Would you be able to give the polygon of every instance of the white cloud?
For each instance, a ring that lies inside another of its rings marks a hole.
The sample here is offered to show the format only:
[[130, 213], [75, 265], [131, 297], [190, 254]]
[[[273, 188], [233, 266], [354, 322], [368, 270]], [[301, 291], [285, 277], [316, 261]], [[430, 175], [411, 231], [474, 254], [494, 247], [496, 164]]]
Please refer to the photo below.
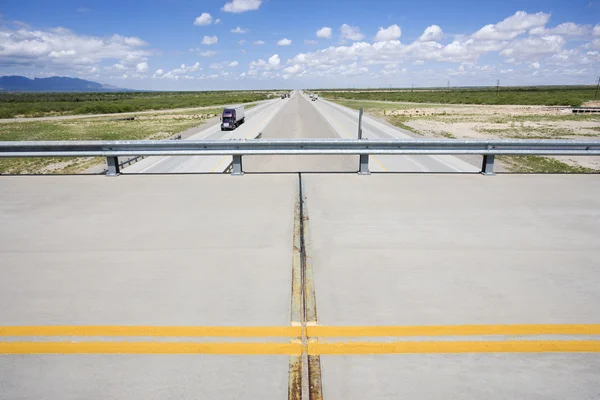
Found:
[[238, 43], [239, 45], [243, 45], [248, 41], [244, 40], [239, 40]]
[[264, 45], [265, 43], [265, 42], [261, 40], [256, 40], [258, 41], [254, 41], [253, 44], [256, 45]]
[[201, 43], [205, 45], [213, 45], [217, 43], [218, 41], [218, 37], [216, 36], [204, 36]]
[[537, 27], [530, 30], [529, 33], [532, 35], [550, 35], [557, 34], [555, 35], [574, 36], [585, 36], [592, 35], [594, 29], [589, 25], [580, 25], [570, 22], [566, 22], [568, 23], [563, 23], [553, 28], [548, 29], [543, 27]]
[[148, 71], [149, 70], [149, 66], [147, 62], [144, 62], [137, 64], [136, 68], [137, 72], [142, 73], [144, 73]]
[[275, 67], [279, 66], [280, 62], [280, 58], [279, 58], [278, 54], [275, 54], [269, 58], [268, 61], [269, 65]]
[[211, 57], [217, 54], [217, 53], [218, 52], [209, 50], [210, 51], [202, 51], [198, 53], [200, 56], [205, 57]]
[[286, 38], [279, 40], [277, 43], [278, 46], [287, 46], [291, 45], [292, 41], [289, 39]]
[[155, 77], [162, 76], [164, 74], [164, 70], [162, 69], [157, 69], [154, 74]]
[[551, 15], [541, 12], [534, 14], [529, 14], [523, 11], [518, 11], [513, 15], [496, 24], [488, 24], [472, 35], [473, 38], [481, 40], [504, 40], [513, 39], [530, 29], [542, 26], [544, 26], [548, 21]]
[[0, 31], [0, 64], [4, 67], [8, 65], [34, 66], [45, 65], [60, 65], [64, 68], [76, 68], [80, 66], [90, 66], [106, 60], [120, 60], [122, 65], [134, 60], [138, 62], [144, 61], [152, 53], [144, 49], [146, 42], [136, 37], [129, 37], [116, 34], [106, 37], [79, 35], [70, 30], [63, 28], [54, 28], [46, 30], [34, 30], [28, 27], [21, 27], [14, 29], [3, 27]]
[[540, 56], [545, 55], [558, 53], [566, 42], [566, 40], [560, 36], [556, 35], [551, 35], [549, 36], [543, 36], [539, 37], [533, 36], [512, 42], [503, 50], [499, 54], [506, 57], [524, 60], [538, 59]]
[[365, 35], [362, 34], [359, 27], [353, 27], [347, 24], [344, 24], [340, 27], [341, 37], [342, 40], [347, 39], [354, 41], [358, 41], [364, 39]]
[[233, 61], [229, 63], [228, 66], [229, 67], [235, 67], [239, 65], [238, 61]]
[[420, 36], [419, 41], [438, 41], [442, 39], [443, 35], [442, 29], [437, 25], [432, 25], [427, 27], [422, 35]]
[[209, 67], [209, 68], [214, 69], [219, 69], [223, 68], [223, 64], [221, 63], [212, 63]]
[[231, 30], [232, 33], [240, 34], [244, 34], [250, 31], [248, 30], [250, 29], [245, 29], [238, 26], [236, 28]]
[[296, 74], [304, 70], [304, 68], [303, 66], [299, 64], [296, 64], [290, 67], [284, 68], [284, 71], [289, 74]]
[[[195, 79], [187, 74], [191, 72], [197, 72], [203, 70], [200, 67], [200, 63], [196, 62], [193, 66], [186, 66], [185, 64], [181, 64], [181, 66], [163, 74], [164, 71], [161, 69], [156, 71], [154, 75], [155, 77], [159, 77], [162, 79], [170, 79], [174, 80], [185, 79]], [[159, 75], [159, 71], [161, 72]]]
[[256, 10], [261, 6], [262, 0], [233, 0], [233, 1], [226, 3], [222, 9], [223, 12], [240, 13]]
[[212, 17], [211, 14], [205, 12], [198, 16], [194, 21], [193, 25], [197, 26], [201, 26], [210, 25], [212, 21]]
[[316, 36], [320, 38], [324, 38], [328, 39], [331, 38], [332, 34], [332, 28], [328, 27], [322, 27], [322, 28], [316, 31]]
[[380, 27], [374, 39], [377, 42], [394, 40], [398, 39], [401, 35], [401, 29], [398, 25], [394, 24], [386, 28]]
[[600, 25], [595, 25], [592, 32], [593, 36], [599, 37], [600, 35]]
[[534, 62], [530, 64], [529, 65], [530, 68], [535, 69], [539, 69], [540, 67], [540, 63], [536, 61], [537, 62]]
[[220, 24], [221, 23], [221, 19], [217, 18], [214, 23], [216, 26], [216, 24]]

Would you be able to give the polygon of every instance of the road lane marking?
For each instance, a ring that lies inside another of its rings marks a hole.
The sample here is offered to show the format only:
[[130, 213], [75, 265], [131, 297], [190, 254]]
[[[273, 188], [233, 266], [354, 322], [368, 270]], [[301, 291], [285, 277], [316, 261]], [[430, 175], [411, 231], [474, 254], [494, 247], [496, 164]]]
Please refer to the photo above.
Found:
[[[258, 130], [265, 121], [270, 117], [274, 116], [282, 107], [275, 107], [275, 110], [270, 114], [265, 117], [249, 135], [244, 138], [244, 139], [248, 139], [250, 137], [254, 134], [255, 135], [257, 130]], [[231, 157], [232, 156], [225, 156], [210, 172], [212, 173], [216, 171], [222, 163]]]
[[[216, 354], [243, 355], [302, 355], [303, 344], [296, 340], [288, 343], [268, 343], [228, 342], [224, 343], [174, 342], [31, 342], [0, 342], [0, 355], [49, 354]], [[518, 341], [493, 341], [385, 342], [345, 342], [333, 343], [310, 341], [307, 346], [309, 356], [328, 355], [400, 354], [439, 354], [462, 353], [600, 353], [600, 341], [594, 340], [553, 340], [535, 341], [520, 340]]]
[[183, 342], [0, 342], [0, 354], [134, 354], [221, 354], [244, 355], [281, 355], [300, 354], [302, 350], [301, 344], [297, 343], [205, 343]]
[[466, 325], [444, 326], [311, 326], [307, 327], [309, 337], [378, 337], [421, 336], [472, 336], [495, 335], [600, 335], [600, 324], [524, 324], [520, 325]]
[[28, 336], [32, 337], [37, 336], [122, 336], [171, 337], [297, 337], [301, 336], [301, 328], [294, 326], [0, 326], [0, 336], [8, 336], [17, 337]]
[[[77, 326], [0, 326], [0, 336], [7, 337], [84, 336], [159, 337], [236, 337], [240, 338], [259, 337], [281, 337], [296, 338], [302, 336], [302, 328], [299, 321], [292, 321], [292, 326]], [[315, 325], [313, 321], [307, 321], [307, 337], [386, 337], [475, 336], [498, 335], [506, 336], [523, 335], [600, 335], [600, 324], [525, 324], [503, 325], [451, 325], [429, 326], [323, 326]], [[291, 319], [299, 319], [299, 309]], [[298, 300], [296, 299], [294, 308], [299, 308]], [[296, 292], [302, 290], [298, 287]], [[296, 297], [301, 295], [297, 292]]]
[[[353, 138], [345, 128], [343, 128], [333, 116], [329, 115], [329, 117], [340, 130], [344, 133], [347, 138]], [[372, 158], [384, 171], [389, 172], [389, 171], [375, 156], [371, 155], [370, 154], [370, 158]], [[316, 105], [313, 106], [323, 115], [320, 111]], [[325, 117], [326, 121], [328, 118], [326, 117]], [[334, 108], [330, 106], [332, 109]], [[335, 128], [333, 129], [337, 131]], [[327, 103], [322, 103], [325, 104]]]
[[466, 342], [376, 342], [329, 343], [317, 342], [309, 343], [308, 348], [309, 354], [316, 355], [344, 355], [379, 354], [433, 354], [456, 353], [535, 353], [580, 352], [593, 353], [600, 352], [600, 341], [505, 341], [485, 342], [469, 341]]

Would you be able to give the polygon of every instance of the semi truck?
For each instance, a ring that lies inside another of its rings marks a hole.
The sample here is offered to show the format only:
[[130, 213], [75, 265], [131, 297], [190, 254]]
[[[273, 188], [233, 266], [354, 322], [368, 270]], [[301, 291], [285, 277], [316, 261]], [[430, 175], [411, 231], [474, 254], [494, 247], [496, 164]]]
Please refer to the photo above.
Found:
[[221, 130], [234, 130], [240, 125], [245, 122], [244, 105], [232, 107], [224, 109], [221, 118]]

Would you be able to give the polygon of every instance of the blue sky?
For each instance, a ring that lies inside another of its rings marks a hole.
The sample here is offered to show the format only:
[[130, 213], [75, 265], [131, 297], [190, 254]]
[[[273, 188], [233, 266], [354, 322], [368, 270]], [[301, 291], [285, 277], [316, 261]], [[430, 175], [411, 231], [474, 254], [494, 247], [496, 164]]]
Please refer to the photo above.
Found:
[[493, 85], [499, 78], [502, 85], [593, 83], [600, 70], [600, 1], [433, 1], [413, 2], [373, 0], [369, 1], [257, 0], [52, 1], [4, 0], [0, 6], [0, 75], [18, 74], [31, 77], [72, 76], [135, 89], [178, 90], [339, 87], [394, 87], [458, 85]]

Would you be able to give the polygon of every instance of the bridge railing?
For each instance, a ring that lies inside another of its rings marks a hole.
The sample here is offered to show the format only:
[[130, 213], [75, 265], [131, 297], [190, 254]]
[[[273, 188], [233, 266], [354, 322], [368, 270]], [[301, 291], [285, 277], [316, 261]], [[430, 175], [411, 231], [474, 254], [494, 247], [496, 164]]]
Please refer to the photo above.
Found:
[[246, 155], [359, 155], [358, 174], [369, 174], [369, 155], [454, 155], [475, 154], [483, 156], [481, 172], [486, 175], [493, 175], [494, 159], [496, 155], [582, 156], [600, 155], [600, 140], [467, 140], [445, 139], [441, 140], [361, 139], [308, 139], [296, 140], [274, 139], [252, 139], [250, 140], [225, 140], [199, 141], [177, 140], [145, 141], [40, 141], [0, 142], [0, 157], [106, 157], [108, 166], [107, 175], [116, 176], [120, 171], [118, 157], [129, 156], [192, 156], [225, 155], [233, 156], [231, 172], [234, 176], [243, 174], [242, 157]]

